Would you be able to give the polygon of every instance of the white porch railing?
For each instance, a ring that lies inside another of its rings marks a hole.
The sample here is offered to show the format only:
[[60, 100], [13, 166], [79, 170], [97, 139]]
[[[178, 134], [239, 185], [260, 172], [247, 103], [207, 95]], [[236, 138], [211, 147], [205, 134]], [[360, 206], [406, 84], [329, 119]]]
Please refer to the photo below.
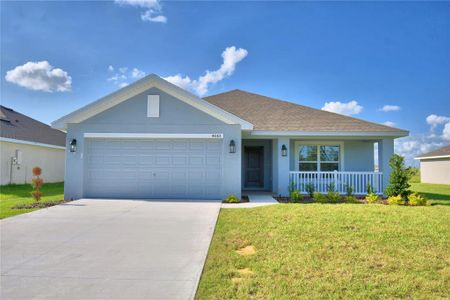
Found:
[[303, 193], [306, 193], [306, 186], [310, 184], [314, 185], [314, 190], [317, 192], [324, 193], [328, 192], [328, 188], [331, 183], [333, 184], [336, 191], [342, 194], [346, 194], [346, 185], [352, 186], [354, 194], [366, 194], [368, 185], [370, 184], [375, 194], [383, 194], [383, 189], [382, 172], [341, 172], [337, 171], [331, 172], [308, 172], [290, 171], [290, 184], [296, 189]]

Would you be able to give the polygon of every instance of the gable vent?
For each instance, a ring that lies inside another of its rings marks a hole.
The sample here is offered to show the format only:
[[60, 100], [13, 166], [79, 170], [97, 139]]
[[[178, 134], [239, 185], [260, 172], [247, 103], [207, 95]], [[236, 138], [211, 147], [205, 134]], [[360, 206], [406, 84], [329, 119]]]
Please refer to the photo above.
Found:
[[155, 118], [159, 118], [159, 113], [160, 107], [159, 109], [160, 103], [160, 96], [158, 95], [148, 95], [147, 98], [147, 117]]

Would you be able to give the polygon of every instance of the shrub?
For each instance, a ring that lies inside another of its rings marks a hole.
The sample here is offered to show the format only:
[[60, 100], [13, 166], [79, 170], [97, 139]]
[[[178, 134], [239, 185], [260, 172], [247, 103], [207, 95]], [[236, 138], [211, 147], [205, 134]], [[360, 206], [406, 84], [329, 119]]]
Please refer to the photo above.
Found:
[[388, 197], [387, 202], [390, 205], [405, 205], [405, 201], [400, 194], [396, 196], [392, 196]]
[[365, 199], [367, 203], [372, 204], [377, 203], [379, 199], [379, 196], [374, 193], [368, 193], [370, 194], [366, 195]]
[[350, 185], [349, 184], [345, 184], [346, 196], [352, 196], [353, 192], [353, 187]]
[[399, 155], [395, 154], [391, 157], [390, 162], [391, 172], [390, 176], [389, 183], [386, 189], [386, 193], [389, 197], [393, 196], [397, 196], [399, 195], [403, 198], [407, 198], [411, 192], [409, 189], [410, 186], [409, 181], [412, 175], [410, 169], [405, 167], [404, 162], [404, 157]]
[[305, 184], [305, 190], [309, 195], [312, 199], [314, 197], [315, 187], [313, 183], [309, 183]]
[[337, 191], [335, 189], [335, 184], [332, 182], [328, 184], [327, 187], [327, 192], [333, 192]]
[[333, 203], [337, 203], [340, 199], [341, 198], [339, 193], [338, 192], [330, 191], [328, 192], [326, 197], [328, 202]]
[[421, 195], [417, 193], [413, 193], [408, 196], [408, 204], [412, 206], [426, 206], [428, 201], [427, 200], [426, 198]]
[[314, 192], [313, 195], [314, 202], [321, 203], [326, 203], [327, 201], [327, 200], [326, 196], [318, 192]]
[[369, 183], [368, 182], [366, 189], [367, 194], [374, 194], [374, 191], [372, 185]]
[[291, 202], [296, 203], [300, 202], [303, 198], [303, 197], [300, 191], [296, 190], [294, 190], [290, 192], [290, 198]]
[[235, 195], [231, 195], [227, 196], [224, 200], [225, 203], [239, 203], [240, 201], [240, 199]]
[[359, 203], [359, 202], [355, 196], [351, 195], [346, 195], [344, 198], [345, 202], [350, 203]]
[[42, 178], [40, 178], [41, 173], [42, 175], [42, 169], [39, 167], [37, 166], [32, 169], [33, 176], [34, 176], [32, 180], [32, 186], [34, 190], [31, 193], [32, 196], [36, 202], [39, 202], [42, 196], [41, 187], [42, 187], [44, 182]]

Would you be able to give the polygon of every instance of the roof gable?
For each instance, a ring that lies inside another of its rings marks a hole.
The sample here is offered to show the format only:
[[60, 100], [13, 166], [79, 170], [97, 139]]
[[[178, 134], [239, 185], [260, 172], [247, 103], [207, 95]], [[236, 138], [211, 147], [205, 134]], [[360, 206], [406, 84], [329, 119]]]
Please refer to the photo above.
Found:
[[370, 133], [383, 135], [400, 136], [404, 136], [409, 133], [403, 130], [383, 125], [370, 122], [355, 118], [313, 108], [292, 103], [260, 95], [239, 90], [234, 90], [227, 92], [207, 97], [206, 96], [205, 100], [250, 122], [254, 125], [254, 131], [298, 132], [319, 133]]
[[253, 129], [253, 125], [229, 112], [222, 109], [170, 83], [154, 74], [150, 74], [128, 86], [110, 94], [63, 117], [53, 122], [51, 127], [66, 130], [68, 123], [79, 123], [127, 100], [151, 88], [157, 88], [174, 97], [222, 121], [227, 124], [239, 124], [243, 130], [249, 130]]
[[65, 142], [66, 134], [59, 130], [51, 128], [50, 126], [15, 111], [11, 109], [0, 105], [0, 137], [6, 140], [17, 140], [59, 146], [65, 146]]

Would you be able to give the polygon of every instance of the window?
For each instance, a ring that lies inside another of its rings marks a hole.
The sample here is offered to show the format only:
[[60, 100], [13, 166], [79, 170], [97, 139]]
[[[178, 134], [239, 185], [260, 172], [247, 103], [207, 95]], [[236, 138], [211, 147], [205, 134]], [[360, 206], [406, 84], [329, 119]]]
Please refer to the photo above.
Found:
[[298, 167], [299, 171], [323, 171], [323, 172], [339, 170], [340, 166], [340, 145], [308, 145], [300, 144], [298, 152]]

